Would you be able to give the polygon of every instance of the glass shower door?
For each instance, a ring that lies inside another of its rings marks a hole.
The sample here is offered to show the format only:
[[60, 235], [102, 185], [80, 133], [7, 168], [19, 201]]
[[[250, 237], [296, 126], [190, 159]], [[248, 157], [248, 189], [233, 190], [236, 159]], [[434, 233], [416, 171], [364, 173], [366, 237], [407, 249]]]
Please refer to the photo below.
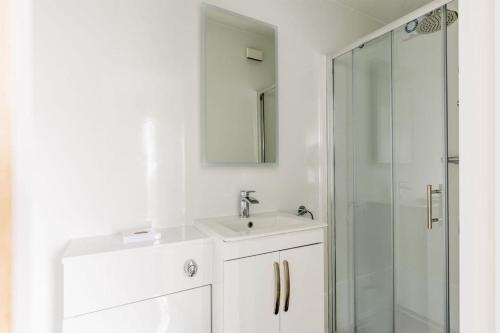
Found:
[[353, 163], [353, 247], [355, 331], [359, 333], [393, 333], [393, 251], [392, 194], [391, 166], [392, 162], [391, 139], [391, 34], [388, 33], [353, 50], [353, 121], [352, 125]]
[[396, 332], [413, 333], [436, 333], [447, 332], [447, 272], [446, 171], [447, 163], [446, 138], [445, 41], [445, 32], [442, 28], [441, 9], [419, 19], [419, 26], [423, 26], [421, 22], [428, 17], [436, 26], [429, 26], [427, 31], [411, 32], [415, 25], [411, 22], [393, 31], [392, 71], [394, 158], [393, 172], [394, 182], [394, 208], [395, 308], [394, 316]]
[[335, 178], [334, 194], [335, 200], [335, 325], [334, 330], [338, 333], [393, 333], [393, 261], [392, 198], [391, 166], [392, 162], [391, 123], [391, 34], [389, 33], [337, 58], [333, 64], [335, 97], [334, 102]]

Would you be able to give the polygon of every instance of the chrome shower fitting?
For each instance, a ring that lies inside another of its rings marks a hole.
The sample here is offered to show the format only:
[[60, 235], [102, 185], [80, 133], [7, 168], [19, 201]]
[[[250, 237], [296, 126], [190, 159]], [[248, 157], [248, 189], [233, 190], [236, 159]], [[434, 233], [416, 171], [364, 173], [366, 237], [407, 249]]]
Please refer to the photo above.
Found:
[[[426, 15], [418, 24], [417, 29], [419, 33], [426, 34], [433, 33], [441, 30], [441, 15], [442, 9], [437, 9]], [[446, 12], [446, 18], [447, 26], [449, 26], [455, 22], [458, 18], [458, 11], [448, 10]]]

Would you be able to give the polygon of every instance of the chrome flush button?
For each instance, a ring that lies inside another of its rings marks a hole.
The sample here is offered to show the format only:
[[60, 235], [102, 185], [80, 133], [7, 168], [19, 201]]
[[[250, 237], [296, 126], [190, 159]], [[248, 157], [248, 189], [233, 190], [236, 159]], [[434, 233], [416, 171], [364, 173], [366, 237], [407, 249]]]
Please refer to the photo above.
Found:
[[196, 262], [192, 259], [190, 259], [185, 262], [184, 269], [185, 272], [188, 277], [192, 277], [196, 274], [198, 270], [198, 266]]

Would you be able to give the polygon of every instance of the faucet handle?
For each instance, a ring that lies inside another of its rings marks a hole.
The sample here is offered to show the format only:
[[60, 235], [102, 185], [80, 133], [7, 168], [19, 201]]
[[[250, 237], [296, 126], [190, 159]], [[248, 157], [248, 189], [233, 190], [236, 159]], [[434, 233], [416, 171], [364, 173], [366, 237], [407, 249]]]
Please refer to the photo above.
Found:
[[240, 192], [240, 196], [243, 198], [248, 198], [251, 193], [255, 193], [257, 191], [251, 190], [243, 190]]

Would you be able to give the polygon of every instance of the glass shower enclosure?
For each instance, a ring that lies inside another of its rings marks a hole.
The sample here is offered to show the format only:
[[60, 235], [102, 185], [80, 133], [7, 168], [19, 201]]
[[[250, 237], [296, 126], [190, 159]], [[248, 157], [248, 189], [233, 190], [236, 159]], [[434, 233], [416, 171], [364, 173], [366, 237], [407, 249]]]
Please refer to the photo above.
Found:
[[332, 226], [331, 299], [331, 331], [343, 333], [450, 333], [450, 250], [448, 184], [448, 117], [449, 91], [448, 59], [450, 31], [458, 16], [457, 12], [445, 6], [434, 10], [333, 59], [333, 116], [331, 120], [331, 145], [330, 222]]

